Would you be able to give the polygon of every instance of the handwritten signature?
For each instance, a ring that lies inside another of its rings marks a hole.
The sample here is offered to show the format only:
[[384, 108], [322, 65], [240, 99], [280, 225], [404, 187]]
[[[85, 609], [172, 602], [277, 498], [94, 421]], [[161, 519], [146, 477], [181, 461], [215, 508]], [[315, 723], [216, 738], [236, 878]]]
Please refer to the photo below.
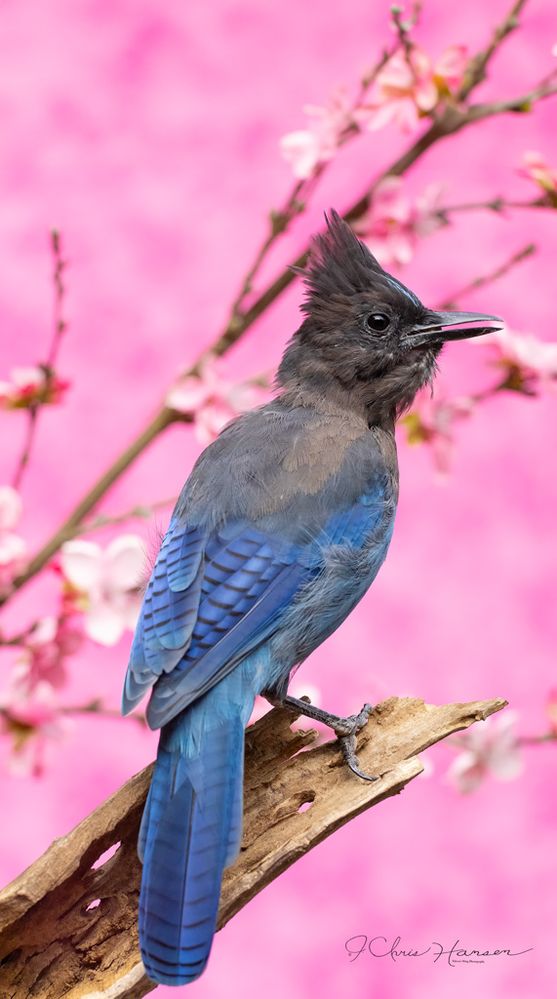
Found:
[[374, 958], [390, 957], [393, 963], [403, 958], [418, 958], [429, 954], [434, 962], [438, 962], [441, 958], [446, 958], [448, 965], [452, 967], [459, 963], [465, 963], [484, 964], [488, 958], [501, 956], [510, 957], [520, 956], [535, 949], [530, 947], [520, 951], [514, 952], [507, 948], [488, 950], [476, 948], [468, 949], [461, 946], [458, 937], [448, 949], [441, 943], [433, 940], [425, 949], [421, 950], [411, 947], [401, 946], [401, 937], [397, 936], [390, 944], [385, 936], [376, 936], [369, 938], [363, 934], [358, 934], [348, 939], [344, 944], [351, 963], [365, 953]]

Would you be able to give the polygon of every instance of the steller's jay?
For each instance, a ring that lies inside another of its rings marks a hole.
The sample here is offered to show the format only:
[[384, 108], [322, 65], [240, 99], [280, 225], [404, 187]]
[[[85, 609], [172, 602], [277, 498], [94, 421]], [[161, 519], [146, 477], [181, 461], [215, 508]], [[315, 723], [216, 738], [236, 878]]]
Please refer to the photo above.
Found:
[[393, 528], [398, 492], [398, 470], [394, 431], [396, 417], [411, 404], [417, 391], [432, 380], [442, 343], [490, 332], [497, 317], [467, 312], [436, 312], [425, 308], [415, 294], [386, 272], [335, 211], [324, 234], [315, 238], [309, 265], [304, 274], [307, 290], [303, 323], [288, 344], [278, 370], [276, 399], [233, 420], [200, 456], [179, 497], [147, 587], [132, 646], [123, 699], [123, 712], [128, 713], [152, 687], [146, 720], [161, 732], [155, 769], [141, 825], [138, 848], [143, 867], [139, 909], [139, 936], [144, 967], [152, 981], [177, 986], [197, 979], [206, 966], [214, 934], [223, 869], [236, 858], [241, 840], [244, 733], [257, 694], [333, 727], [349, 766], [361, 778], [355, 751], [357, 731], [366, 723], [372, 706], [349, 718], [339, 718], [287, 695], [289, 675], [342, 622], [370, 586], [386, 556]]

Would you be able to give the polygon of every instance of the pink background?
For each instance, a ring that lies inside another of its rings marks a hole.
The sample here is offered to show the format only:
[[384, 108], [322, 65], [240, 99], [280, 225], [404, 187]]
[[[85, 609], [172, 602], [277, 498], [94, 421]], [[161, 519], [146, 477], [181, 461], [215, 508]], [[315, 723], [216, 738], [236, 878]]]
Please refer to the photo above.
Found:
[[[33, 548], [44, 539], [153, 411], [175, 373], [215, 337], [265, 227], [266, 213], [282, 201], [292, 179], [276, 148], [281, 134], [303, 126], [302, 104], [323, 102], [337, 82], [352, 83], [389, 37], [386, 4], [355, 0], [342, 4], [234, 2], [180, 3], [176, 0], [53, 0], [2, 4], [0, 44], [0, 322], [4, 344], [2, 370], [42, 359], [50, 335], [51, 291], [47, 229], [59, 226], [70, 263], [67, 312], [71, 324], [59, 372], [75, 381], [64, 405], [42, 414], [32, 469], [25, 480], [23, 529]], [[208, 970], [188, 994], [213, 999], [231, 994], [304, 997], [310, 994], [441, 999], [447, 995], [553, 996], [555, 913], [555, 747], [527, 749], [525, 775], [510, 784], [489, 781], [473, 796], [461, 797], [443, 778], [454, 752], [444, 747], [429, 752], [436, 772], [339, 831], [254, 900], [217, 938]], [[421, 696], [433, 703], [504, 695], [519, 713], [521, 733], [543, 732], [545, 692], [555, 681], [555, 516], [557, 493], [554, 453], [555, 396], [536, 401], [505, 395], [460, 426], [451, 479], [439, 485], [428, 451], [401, 446], [401, 504], [391, 553], [376, 585], [347, 623], [307, 663], [297, 678], [320, 687], [322, 704], [342, 713], [392, 694]], [[131, 721], [79, 719], [42, 781], [1, 776], [0, 881], [14, 876], [153, 756], [156, 739]], [[534, 239], [540, 253], [498, 284], [463, 301], [462, 306], [503, 314], [511, 325], [551, 340], [554, 332], [554, 215], [530, 212], [508, 218], [471, 214], [425, 242], [403, 278], [431, 305]], [[483, 124], [434, 148], [409, 175], [410, 190], [418, 194], [431, 180], [446, 180], [448, 203], [506, 194], [524, 198], [536, 192], [514, 172], [525, 149], [538, 149], [557, 164], [555, 104], [547, 103], [532, 114]], [[365, 138], [336, 163], [310, 210], [268, 265], [270, 277], [303, 241], [331, 204], [343, 210], [408, 141], [392, 128]], [[109, 495], [102, 509], [112, 512], [177, 493], [199, 448], [189, 428], [176, 428], [156, 443]], [[481, 97], [521, 93], [553, 67], [550, 47], [557, 39], [551, 0], [539, 0], [527, 13], [524, 27], [502, 51]], [[433, 939], [469, 947], [535, 949], [527, 955], [475, 965], [345, 958], [344, 941], [355, 934], [401, 936], [404, 944], [422, 949]], [[457, 5], [428, 0], [419, 37], [434, 56], [453, 41], [479, 46], [508, 4], [475, 0]], [[294, 287], [230, 356], [228, 369], [235, 378], [273, 367], [298, 319], [299, 287]], [[68, 704], [100, 696], [116, 707], [130, 641], [128, 636], [113, 650], [88, 644], [72, 664]], [[467, 344], [453, 346], [443, 359], [443, 383], [459, 393], [491, 382], [482, 349]], [[28, 587], [5, 617], [9, 631], [54, 607], [55, 582], [49, 578]], [[25, 422], [18, 413], [3, 416], [2, 482], [9, 481]], [[136, 527], [151, 546], [157, 533], [153, 523]]]

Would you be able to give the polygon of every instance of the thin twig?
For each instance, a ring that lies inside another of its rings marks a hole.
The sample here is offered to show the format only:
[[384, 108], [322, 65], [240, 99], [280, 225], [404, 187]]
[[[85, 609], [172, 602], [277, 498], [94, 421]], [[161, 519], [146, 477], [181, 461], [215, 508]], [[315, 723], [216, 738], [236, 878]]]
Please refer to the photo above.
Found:
[[24, 474], [29, 462], [35, 436], [37, 424], [37, 417], [40, 406], [40, 402], [30, 404], [27, 410], [27, 416], [24, 440], [22, 450], [12, 480], [12, 485], [15, 490], [19, 490], [21, 485]]
[[[540, 735], [520, 736], [516, 736], [515, 744], [519, 746], [535, 746], [547, 743], [557, 742], [557, 732], [551, 730]], [[447, 744], [455, 747], [457, 749], [466, 750], [470, 747], [466, 735], [456, 734], [451, 736], [446, 740]]]
[[[50, 242], [53, 259], [53, 278], [54, 296], [52, 338], [46, 361], [41, 367], [44, 373], [44, 395], [47, 399], [50, 386], [55, 376], [55, 366], [62, 337], [68, 328], [64, 315], [65, 286], [63, 282], [63, 274], [67, 265], [62, 254], [60, 234], [56, 230], [52, 230], [50, 237]], [[13, 488], [17, 490], [21, 487], [23, 476], [28, 466], [36, 434], [38, 414], [45, 401], [36, 401], [29, 406], [27, 412], [27, 424], [23, 447], [12, 481]]]
[[510, 200], [500, 196], [484, 201], [468, 202], [446, 205], [432, 210], [431, 215], [446, 223], [451, 214], [464, 212], [485, 210], [498, 214], [503, 214], [506, 210], [551, 209], [556, 210], [557, 203], [553, 203], [549, 193], [538, 198], [531, 200]]
[[54, 370], [62, 338], [67, 330], [67, 323], [64, 317], [64, 306], [66, 289], [63, 278], [68, 263], [63, 259], [60, 233], [56, 230], [52, 230], [50, 235], [54, 266], [53, 275], [54, 294], [53, 313], [53, 335], [46, 365]]
[[122, 513], [114, 515], [100, 515], [76, 527], [73, 536], [81, 535], [90, 533], [108, 526], [112, 526], [127, 522], [131, 519], [147, 519], [153, 516], [157, 511], [174, 505], [178, 497], [174, 496], [148, 504], [139, 504]]
[[463, 298], [471, 292], [490, 284], [504, 276], [517, 265], [532, 255], [536, 252], [536, 248], [535, 244], [528, 244], [513, 255], [500, 266], [486, 274], [478, 276], [472, 281], [448, 297], [441, 303], [440, 308], [444, 310], [448, 310], [454, 308], [459, 299]]
[[493, 56], [502, 43], [519, 25], [519, 17], [528, 0], [517, 0], [501, 23], [496, 27], [488, 44], [485, 49], [477, 54], [470, 62], [463, 82], [456, 96], [458, 102], [464, 101], [475, 88], [485, 79], [487, 68]]
[[147, 723], [144, 715], [140, 713], [134, 713], [126, 716], [122, 716], [121, 710], [115, 709], [107, 708], [100, 699], [96, 699], [88, 703], [81, 705], [77, 705], [63, 706], [59, 708], [60, 713], [68, 715], [83, 714], [92, 714], [106, 718], [113, 718], [121, 721], [123, 717], [127, 719], [135, 722], [145, 727]]
[[[93, 714], [100, 717], [117, 719], [121, 722], [123, 720], [131, 720], [143, 727], [147, 725], [144, 715], [136, 713], [126, 716], [122, 716], [121, 712], [115, 709], [105, 708], [101, 701], [95, 701], [88, 704], [80, 705], [61, 706], [57, 709], [59, 714], [64, 715], [89, 714]], [[28, 723], [24, 721], [8, 707], [0, 705], [0, 718], [4, 719], [8, 724], [12, 724], [19, 727], [29, 728], [30, 732], [37, 727], [30, 722]]]
[[411, 18], [407, 20], [402, 20], [403, 8], [397, 5], [391, 6], [391, 14], [399, 42], [404, 54], [404, 58], [412, 80], [416, 83], [417, 79], [416, 70], [412, 59], [412, 55], [414, 44], [410, 36], [411, 29], [415, 24], [419, 16], [421, 8], [421, 4], [415, 4], [413, 14]]
[[[466, 125], [501, 114], [512, 113], [524, 114], [530, 112], [535, 104], [552, 96], [557, 93], [557, 69], [543, 79], [537, 86], [527, 93], [511, 99], [481, 104], [470, 105], [464, 115]], [[459, 130], [455, 127], [454, 131]]]
[[528, 746], [532, 746], [552, 742], [557, 742], [557, 732], [554, 731], [550, 731], [541, 735], [525, 736], [520, 736], [517, 741], [519, 745]]
[[27, 644], [29, 639], [36, 630], [39, 624], [39, 621], [34, 621], [33, 623], [22, 631], [10, 637], [5, 637], [0, 631], [0, 647], [25, 647]]

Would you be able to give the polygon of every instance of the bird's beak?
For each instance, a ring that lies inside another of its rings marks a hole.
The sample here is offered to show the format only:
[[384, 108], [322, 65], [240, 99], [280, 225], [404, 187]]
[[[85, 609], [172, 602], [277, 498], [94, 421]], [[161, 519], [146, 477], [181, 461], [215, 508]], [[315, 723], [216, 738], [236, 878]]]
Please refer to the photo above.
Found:
[[[481, 313], [448, 311], [444, 312], [429, 311], [424, 322], [415, 326], [405, 339], [405, 346], [411, 348], [423, 346], [428, 347], [438, 347], [448, 341], [475, 337], [499, 330], [504, 324], [503, 320], [498, 317]], [[467, 324], [475, 324], [473, 327]]]

